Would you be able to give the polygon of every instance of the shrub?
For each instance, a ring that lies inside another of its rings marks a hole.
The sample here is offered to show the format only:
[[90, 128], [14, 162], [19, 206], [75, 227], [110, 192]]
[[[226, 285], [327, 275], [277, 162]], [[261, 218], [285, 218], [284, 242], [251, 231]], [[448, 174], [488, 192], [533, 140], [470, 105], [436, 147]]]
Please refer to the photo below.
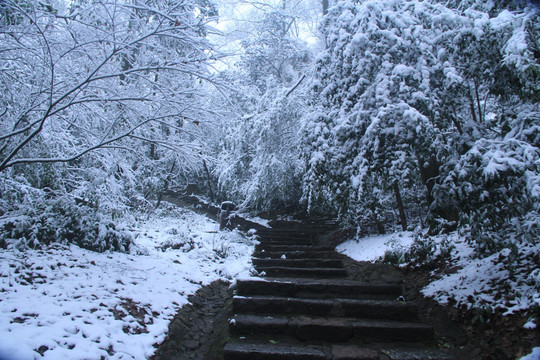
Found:
[[455, 247], [450, 239], [446, 234], [435, 238], [421, 232], [417, 231], [414, 236], [414, 241], [410, 248], [403, 256], [403, 262], [410, 262], [414, 264], [419, 265], [428, 269], [436, 268], [441, 262], [444, 263], [451, 261], [451, 254]]
[[65, 194], [60, 196], [44, 196], [36, 200], [32, 205], [26, 204], [20, 206], [17, 210], [8, 212], [0, 218], [0, 247], [37, 248], [56, 242], [67, 244], [73, 244], [91, 250], [102, 252], [108, 250], [127, 251], [132, 241], [132, 236], [127, 230], [112, 222], [109, 217], [102, 213], [97, 209], [84, 204], [79, 204], [69, 195]]
[[472, 148], [456, 162], [436, 191], [437, 202], [441, 204], [451, 204], [459, 213], [459, 228], [470, 230], [470, 240], [477, 243], [481, 253], [490, 254], [508, 246], [513, 240], [513, 235], [521, 240], [533, 242], [540, 238], [540, 150], [524, 142], [512, 139], [503, 141], [499, 141], [482, 139], [476, 142]]
[[382, 263], [393, 265], [399, 265], [404, 263], [405, 261], [405, 255], [403, 251], [395, 249], [391, 250], [386, 250], [384, 256], [380, 259]]

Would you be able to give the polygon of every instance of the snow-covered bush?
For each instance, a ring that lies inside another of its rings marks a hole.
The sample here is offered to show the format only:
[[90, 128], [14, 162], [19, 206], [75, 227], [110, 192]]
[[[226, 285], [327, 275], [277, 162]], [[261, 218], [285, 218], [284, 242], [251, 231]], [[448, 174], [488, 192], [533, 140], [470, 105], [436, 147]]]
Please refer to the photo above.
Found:
[[455, 248], [455, 247], [452, 241], [453, 239], [447, 235], [440, 235], [436, 238], [431, 237], [424, 231], [419, 228], [415, 232], [413, 238], [414, 239], [411, 245], [402, 256], [403, 262], [429, 269], [441, 267], [442, 264], [448, 265], [448, 263], [451, 259], [450, 254]]
[[[522, 319], [537, 317], [540, 303], [538, 278], [539, 252], [539, 244], [524, 243], [517, 247], [507, 248], [495, 251], [490, 256], [478, 257], [477, 247], [455, 232], [448, 235], [440, 235], [429, 238], [430, 243], [439, 248], [445, 241], [450, 243], [449, 252], [438, 258], [433, 268], [436, 272], [431, 273], [432, 281], [422, 291], [425, 296], [432, 297], [442, 304], [451, 304], [464, 310], [470, 310], [469, 318], [482, 315], [485, 310], [491, 310], [504, 315], [519, 314]], [[411, 265], [424, 267], [425, 265], [420, 258], [411, 258]]]
[[459, 160], [437, 188], [437, 200], [454, 206], [459, 215], [459, 227], [469, 229], [471, 238], [479, 243], [481, 249], [488, 253], [498, 250], [514, 241], [513, 236], [517, 235], [521, 239], [537, 242], [540, 236], [540, 150], [528, 143], [513, 139], [499, 141], [481, 139], [465, 154]]
[[[83, 248], [102, 252], [108, 250], [127, 251], [132, 241], [131, 233], [116, 222], [112, 221], [111, 215], [106, 215], [89, 204], [78, 203], [72, 196], [65, 194], [60, 195], [41, 191], [41, 196], [33, 198], [30, 204], [21, 204], [18, 209], [6, 212], [0, 218], [0, 248], [14, 247], [21, 248], [40, 248], [55, 242], [78, 245]], [[39, 192], [34, 190], [34, 195]]]

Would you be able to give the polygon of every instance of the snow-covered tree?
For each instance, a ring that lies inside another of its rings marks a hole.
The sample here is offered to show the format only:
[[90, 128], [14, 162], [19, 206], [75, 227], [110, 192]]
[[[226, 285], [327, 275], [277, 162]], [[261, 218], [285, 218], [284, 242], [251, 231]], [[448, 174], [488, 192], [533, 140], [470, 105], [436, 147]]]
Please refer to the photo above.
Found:
[[294, 29], [296, 18], [287, 5], [267, 9], [256, 18], [250, 37], [241, 40], [242, 51], [236, 64], [236, 68], [221, 75], [231, 80], [236, 90], [230, 97], [233, 107], [224, 128], [225, 136], [219, 150], [216, 172], [222, 193], [247, 208], [262, 210], [275, 210], [297, 206], [301, 193], [301, 166], [298, 135], [301, 118], [306, 105], [305, 78], [304, 69], [310, 64], [311, 58], [306, 44], [295, 35]]
[[[471, 214], [467, 207], [457, 205], [442, 194], [462, 185], [458, 182], [446, 188], [447, 180], [457, 164], [475, 157], [467, 152], [486, 148], [485, 141], [493, 141], [494, 148], [500, 148], [499, 142], [524, 145], [523, 151], [537, 141], [538, 97], [538, 60], [533, 54], [538, 51], [538, 10], [534, 5], [518, 4], [511, 8], [478, 1], [452, 3], [433, 1], [338, 1], [330, 8], [322, 26], [328, 48], [317, 59], [317, 76], [312, 86], [318, 109], [309, 119], [306, 129], [306, 156], [305, 197], [314, 207], [321, 196], [352, 222], [362, 224], [364, 218], [372, 219], [375, 225], [395, 219], [403, 225], [413, 209], [431, 209], [429, 214], [434, 230], [436, 223], [443, 227], [465, 225]], [[492, 206], [487, 196], [475, 205], [481, 208]], [[534, 174], [530, 167], [520, 173]], [[401, 212], [399, 198], [404, 205]], [[520, 142], [513, 142], [518, 135]]]
[[65, 197], [65, 203], [78, 202], [75, 206], [94, 208], [114, 217], [122, 215], [131, 207], [147, 204], [147, 196], [160, 190], [187, 171], [199, 171], [208, 149], [202, 136], [208, 126], [209, 108], [205, 97], [213, 80], [207, 68], [208, 63], [218, 56], [206, 38], [207, 24], [216, 13], [213, 4], [207, 0], [156, 1], [54, 1], [44, 2], [10, 0], [0, 3], [0, 83], [4, 90], [0, 96], [2, 119], [0, 126], [0, 170], [3, 177], [2, 192], [18, 192], [11, 202], [2, 204], [2, 213], [27, 204], [22, 187], [10, 186], [18, 183], [44, 191], [54, 198]]
[[[116, 147], [126, 137], [141, 137], [158, 144], [166, 131], [181, 127], [183, 122], [201, 121], [200, 106], [185, 105], [185, 98], [195, 99], [202, 89], [196, 81], [209, 78], [204, 65], [212, 55], [210, 46], [203, 38], [205, 15], [196, 16], [195, 12], [205, 14], [196, 3], [188, 2], [138, 2], [52, 3], [46, 6], [36, 2], [7, 1], [2, 4], [4, 19], [2, 26], [2, 60], [6, 65], [2, 72], [2, 82], [7, 91], [1, 99], [5, 109], [2, 125], [2, 154], [0, 171], [18, 164], [70, 161], [98, 148], [111, 145]], [[42, 141], [49, 152], [33, 152], [33, 145]], [[11, 14], [21, 20], [14, 23], [7, 14]]]

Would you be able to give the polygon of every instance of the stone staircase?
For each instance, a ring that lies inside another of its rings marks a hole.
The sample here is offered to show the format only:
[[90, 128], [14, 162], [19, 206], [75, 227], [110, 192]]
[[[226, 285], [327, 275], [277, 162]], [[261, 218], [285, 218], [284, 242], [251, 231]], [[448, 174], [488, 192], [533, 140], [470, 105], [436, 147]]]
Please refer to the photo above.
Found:
[[376, 360], [453, 359], [452, 355], [436, 348], [433, 328], [418, 321], [416, 305], [403, 301], [401, 285], [388, 283], [366, 283], [349, 279], [339, 254], [334, 251], [333, 247], [318, 243], [317, 231], [299, 227], [290, 229], [268, 229], [258, 231], [260, 241], [253, 256], [253, 264], [262, 277], [238, 281], [233, 303], [233, 316], [230, 320], [231, 339], [226, 345], [223, 352], [224, 360], [303, 360], [312, 359], [337, 360], [370, 359]]

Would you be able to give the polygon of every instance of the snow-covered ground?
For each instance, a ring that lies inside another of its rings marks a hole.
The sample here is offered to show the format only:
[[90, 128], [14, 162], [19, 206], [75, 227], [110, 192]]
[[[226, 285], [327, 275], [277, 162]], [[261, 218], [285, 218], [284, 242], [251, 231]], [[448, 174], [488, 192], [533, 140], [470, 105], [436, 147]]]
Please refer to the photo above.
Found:
[[540, 360], [540, 347], [537, 347], [532, 350], [531, 354], [521, 358], [520, 360]]
[[[424, 296], [432, 297], [442, 304], [447, 304], [451, 298], [457, 305], [464, 304], [470, 307], [484, 307], [488, 306], [494, 309], [502, 309], [506, 315], [532, 308], [536, 305], [540, 307], [540, 295], [538, 291], [540, 287], [540, 269], [533, 263], [540, 252], [540, 245], [520, 244], [514, 252], [507, 248], [483, 258], [476, 257], [473, 249], [456, 234], [452, 234], [447, 240], [452, 244], [451, 253], [451, 265], [456, 269], [454, 273], [448, 274], [432, 282], [422, 290]], [[536, 327], [532, 318], [525, 326], [529, 328]], [[434, 242], [442, 237], [433, 237]]]
[[[424, 247], [432, 260], [443, 251], [447, 254], [447, 267], [452, 270], [449, 274], [439, 275], [432, 273], [433, 279], [422, 291], [425, 296], [431, 297], [442, 304], [448, 304], [451, 299], [456, 306], [465, 305], [469, 307], [488, 307], [501, 310], [505, 316], [518, 312], [525, 313], [536, 306], [540, 306], [540, 270], [535, 262], [540, 253], [540, 244], [523, 243], [516, 246], [514, 250], [505, 249], [483, 258], [477, 256], [472, 246], [456, 233], [426, 238], [420, 237], [416, 244], [413, 232], [401, 232], [395, 234], [376, 236], [346, 241], [337, 247], [337, 251], [359, 261], [376, 261], [382, 259], [386, 251], [402, 254], [413, 247]], [[533, 330], [537, 325], [533, 317], [524, 319], [524, 327]], [[540, 349], [537, 348], [526, 360], [540, 360]]]
[[0, 359], [128, 359], [145, 359], [155, 353], [153, 345], [163, 340], [170, 320], [181, 306], [187, 303], [188, 295], [195, 293], [200, 287], [218, 279], [235, 279], [240, 276], [250, 276], [253, 241], [234, 231], [218, 232], [216, 223], [200, 215], [181, 210], [171, 210], [152, 215], [149, 219], [130, 226], [136, 237], [129, 254], [116, 252], [98, 253], [76, 247], [56, 244], [41, 250], [0, 250]]
[[358, 239], [349, 240], [339, 245], [336, 249], [337, 251], [346, 255], [357, 261], [374, 261], [379, 259], [384, 256], [386, 251], [399, 251], [402, 253], [408, 250], [414, 241], [413, 236], [413, 232], [399, 232], [394, 234], [379, 235]]
[[[540, 252], [540, 244], [521, 244], [517, 246], [514, 252], [506, 248], [487, 257], [481, 258], [477, 256], [472, 246], [456, 233], [446, 235], [435, 236], [422, 240], [425, 244], [429, 244], [430, 257], [434, 258], [442, 251], [448, 252], [449, 256], [447, 260], [448, 267], [453, 269], [452, 273], [436, 278], [422, 290], [424, 295], [433, 298], [442, 304], [447, 304], [451, 298], [456, 305], [464, 304], [470, 307], [480, 307], [489, 306], [495, 309], [503, 309], [505, 314], [511, 314], [518, 311], [530, 309], [536, 305], [540, 306], [540, 269], [533, 263]], [[387, 251], [402, 254], [410, 249], [414, 242], [414, 233], [410, 232], [397, 233], [350, 240], [339, 245], [336, 250], [358, 261], [373, 261], [380, 260]], [[526, 327], [535, 328], [534, 320], [527, 322]], [[506, 296], [500, 296], [502, 291]]]

